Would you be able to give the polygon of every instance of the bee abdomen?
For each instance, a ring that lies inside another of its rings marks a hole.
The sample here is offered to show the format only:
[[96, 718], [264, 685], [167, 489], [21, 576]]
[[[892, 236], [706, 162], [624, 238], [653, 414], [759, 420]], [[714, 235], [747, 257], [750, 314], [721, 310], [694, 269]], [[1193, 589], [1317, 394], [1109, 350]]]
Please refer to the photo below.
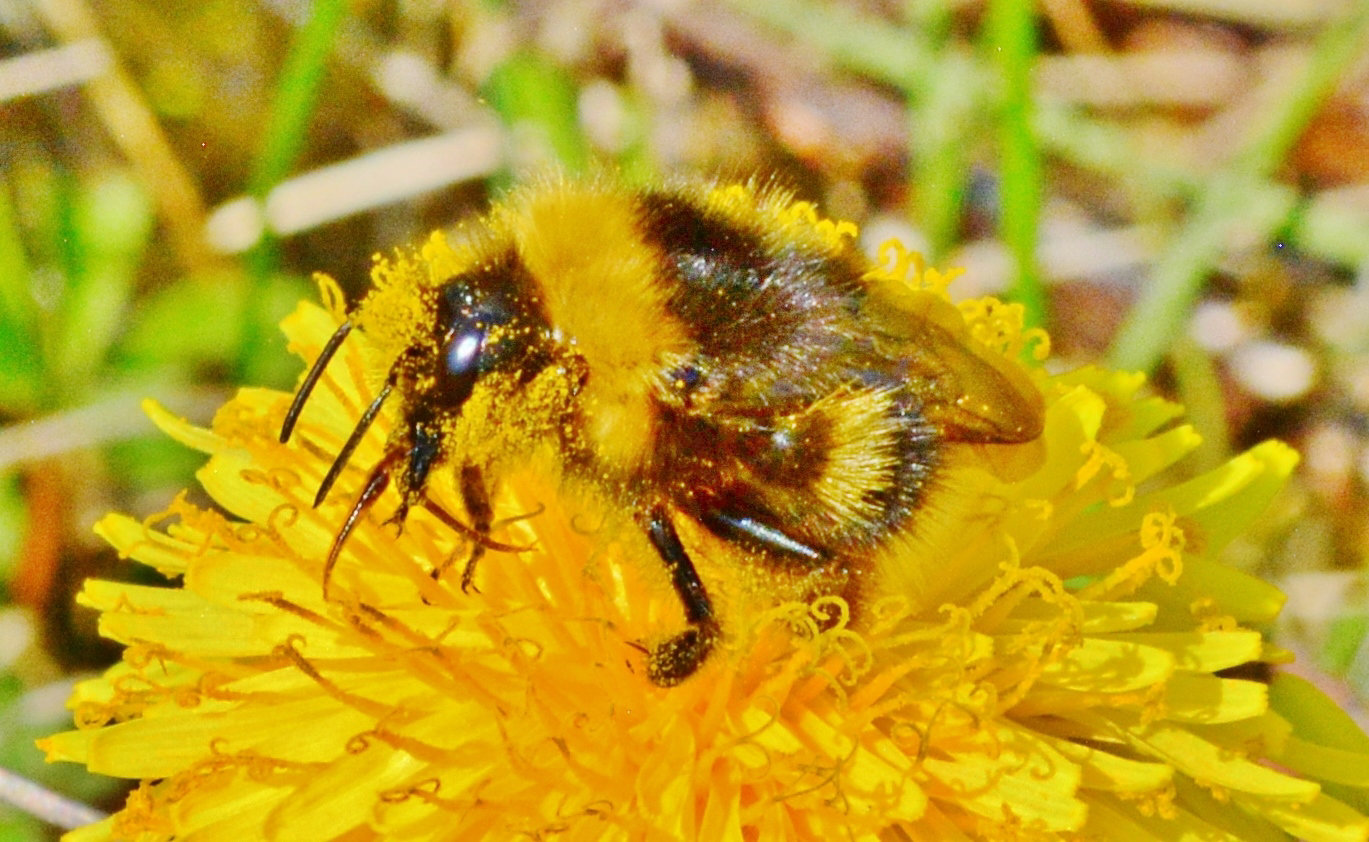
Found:
[[734, 525], [743, 522], [762, 538], [769, 532], [789, 539], [765, 541], [754, 547], [807, 564], [875, 543], [900, 528], [916, 508], [935, 465], [937, 438], [897, 388], [845, 388], [835, 391], [790, 414], [728, 425], [719, 423], [716, 415], [680, 417], [663, 412], [666, 434], [659, 440], [674, 443], [658, 467], [666, 484], [681, 491], [680, 505], [721, 537], [749, 543]]

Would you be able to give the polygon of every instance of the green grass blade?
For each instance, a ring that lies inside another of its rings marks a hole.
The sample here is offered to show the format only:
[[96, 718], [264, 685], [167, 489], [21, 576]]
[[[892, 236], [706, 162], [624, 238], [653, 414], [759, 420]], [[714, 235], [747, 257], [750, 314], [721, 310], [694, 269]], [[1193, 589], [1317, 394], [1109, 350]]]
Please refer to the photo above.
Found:
[[590, 154], [587, 142], [579, 126], [578, 93], [575, 83], [561, 66], [533, 52], [520, 52], [511, 56], [497, 67], [486, 82], [482, 92], [504, 123], [512, 129], [510, 136], [514, 143], [531, 145], [528, 156], [515, 153], [515, 159], [554, 159], [566, 173], [583, 174], [589, 166]]
[[280, 75], [261, 150], [255, 162], [248, 188], [252, 195], [262, 197], [291, 172], [303, 146], [338, 29], [346, 13], [347, 5], [343, 0], [314, 0], [309, 19], [296, 33]]
[[959, 240], [966, 196], [969, 190], [970, 160], [980, 121], [976, 119], [984, 98], [983, 76], [970, 53], [958, 47], [952, 36], [952, 12], [946, 1], [908, 5], [909, 31], [935, 59], [927, 64], [927, 74], [904, 85], [909, 124], [909, 154], [915, 219], [925, 234], [930, 247], [928, 257], [940, 263]]
[[0, 182], [0, 412], [16, 416], [28, 415], [37, 409], [42, 389], [43, 368], [38, 331], [39, 314], [36, 302], [30, 292], [31, 273], [7, 184]]
[[82, 189], [74, 197], [70, 223], [72, 263], [67, 267], [67, 284], [49, 336], [51, 354], [49, 376], [60, 391], [55, 400], [64, 403], [84, 399], [84, 394], [104, 369], [110, 347], [122, 331], [135, 288], [137, 272], [151, 240], [154, 222], [154, 209], [151, 198], [138, 182], [123, 174], [112, 174]]
[[1291, 191], [1265, 181], [1283, 159], [1312, 116], [1332, 91], [1336, 82], [1363, 51], [1369, 35], [1369, 4], [1358, 4], [1354, 14], [1342, 24], [1328, 26], [1321, 35], [1308, 64], [1293, 90], [1273, 101], [1226, 167], [1208, 179], [1189, 218], [1155, 266], [1151, 280], [1126, 318], [1109, 354], [1114, 367], [1150, 371], [1157, 365], [1172, 339], [1180, 333], [1211, 269], [1220, 258], [1235, 225], [1266, 239], [1287, 221], [1297, 199]]
[[904, 89], [909, 89], [935, 74], [936, 55], [919, 33], [884, 23], [859, 13], [851, 6], [792, 0], [731, 0], [729, 5], [772, 28], [794, 36], [843, 68]]
[[[347, 4], [341, 0], [314, 0], [309, 19], [296, 33], [279, 78], [262, 148], [255, 162], [248, 186], [249, 194], [261, 199], [293, 170], [306, 140], [329, 57], [332, 53], [338, 30], [346, 14]], [[248, 269], [252, 282], [243, 316], [241, 339], [236, 360], [239, 380], [260, 382], [270, 359], [283, 354], [284, 344], [272, 325], [281, 314], [267, 309], [270, 278], [279, 262], [279, 249], [269, 231], [247, 257]]]
[[1033, 126], [1031, 71], [1037, 55], [1034, 4], [1023, 0], [993, 0], [989, 7], [985, 30], [985, 41], [998, 75], [999, 93], [997, 115], [1000, 191], [1000, 235], [1015, 263], [1015, 275], [1009, 296], [1026, 307], [1025, 319], [1028, 326], [1044, 324], [1046, 301], [1036, 257], [1043, 191], [1043, 172], [1040, 154]]

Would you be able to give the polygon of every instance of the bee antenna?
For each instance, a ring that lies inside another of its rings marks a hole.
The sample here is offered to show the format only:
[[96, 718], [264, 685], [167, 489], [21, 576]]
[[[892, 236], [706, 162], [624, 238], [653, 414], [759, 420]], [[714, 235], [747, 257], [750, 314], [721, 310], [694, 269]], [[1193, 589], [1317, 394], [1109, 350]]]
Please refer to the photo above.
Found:
[[[346, 442], [338, 453], [320, 485], [313, 504], [316, 507], [321, 504], [379, 412], [384, 402], [391, 392], [398, 370], [392, 369], [390, 376], [375, 398], [360, 418]], [[389, 460], [388, 455], [383, 462]]]
[[325, 599], [327, 598], [332, 571], [343, 547], [358, 520], [374, 503], [376, 499], [389, 485], [392, 468], [402, 455], [402, 449], [393, 449], [382, 458], [371, 471], [366, 483], [331, 545], [322, 573], [322, 588]]
[[323, 371], [353, 327], [351, 321], [344, 321], [337, 329], [325, 345], [320, 355], [316, 358], [294, 397], [284, 419], [279, 437], [280, 443], [287, 443], [299, 418], [305, 404], [321, 376]]

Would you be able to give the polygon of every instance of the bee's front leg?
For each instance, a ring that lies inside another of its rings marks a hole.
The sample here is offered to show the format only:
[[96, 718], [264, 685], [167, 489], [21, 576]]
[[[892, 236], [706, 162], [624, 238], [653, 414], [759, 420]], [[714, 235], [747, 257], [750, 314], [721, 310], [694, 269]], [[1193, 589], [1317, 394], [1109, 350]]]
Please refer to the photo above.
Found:
[[712, 604], [664, 506], [658, 504], [639, 518], [649, 539], [665, 564], [676, 592], [682, 603], [688, 628], [650, 650], [647, 661], [648, 678], [659, 686], [672, 686], [691, 676], [707, 658], [721, 633]]

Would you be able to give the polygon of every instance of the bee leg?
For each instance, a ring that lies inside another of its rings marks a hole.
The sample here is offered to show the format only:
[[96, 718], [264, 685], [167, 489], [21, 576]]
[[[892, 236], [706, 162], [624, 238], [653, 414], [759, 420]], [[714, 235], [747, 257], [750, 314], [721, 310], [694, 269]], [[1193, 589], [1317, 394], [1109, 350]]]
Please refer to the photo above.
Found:
[[[467, 563], [463, 578], [463, 584], [473, 577], [475, 563], [489, 550], [510, 553], [519, 553], [527, 551], [533, 547], [505, 543], [488, 538], [493, 526], [491, 519], [492, 510], [488, 502], [488, 495], [481, 483], [471, 487], [480, 491], [471, 491], [472, 496], [463, 502], [469, 514], [478, 520], [475, 526], [469, 525], [447, 512], [443, 507], [424, 495], [420, 499], [420, 505], [449, 529], [469, 539], [473, 546], [472, 557]], [[455, 561], [458, 553], [454, 553], [429, 573], [433, 579], [440, 579]], [[465, 485], [467, 478], [463, 472], [463, 497], [467, 491]], [[480, 514], [481, 500], [484, 500], [484, 515]], [[478, 469], [474, 476], [480, 476]]]
[[[460, 493], [468, 516], [472, 521], [472, 527], [479, 536], [487, 538], [491, 530], [492, 512], [488, 490], [479, 467], [468, 464], [462, 467], [460, 478]], [[477, 564], [486, 552], [486, 543], [477, 540], [472, 543], [470, 554], [465, 563], [461, 578], [461, 589], [463, 593], [479, 592], [472, 582]]]
[[672, 583], [683, 605], [688, 628], [650, 650], [647, 661], [648, 678], [658, 686], [672, 686], [691, 676], [705, 660], [720, 635], [720, 628], [714, 615], [713, 606], [665, 508], [657, 505], [641, 519], [648, 537], [669, 571]]
[[[457, 519], [428, 498], [423, 498], [423, 506], [446, 525], [470, 539], [471, 546], [462, 572], [461, 587], [462, 593], [480, 592], [473, 582], [477, 564], [489, 550], [516, 553], [526, 551], [530, 547], [513, 545], [492, 540], [489, 536], [493, 527], [493, 510], [490, 500], [490, 493], [482, 472], [478, 466], [468, 464], [463, 466], [460, 475], [460, 491], [465, 512], [472, 522], [468, 525]], [[440, 579], [456, 560], [458, 554], [454, 552], [447, 560], [433, 569], [430, 575], [435, 580]]]
[[763, 550], [783, 558], [789, 558], [816, 565], [825, 560], [825, 554], [818, 549], [790, 536], [780, 529], [769, 524], [764, 516], [719, 509], [705, 509], [699, 512], [699, 518], [713, 533], [721, 537]]

